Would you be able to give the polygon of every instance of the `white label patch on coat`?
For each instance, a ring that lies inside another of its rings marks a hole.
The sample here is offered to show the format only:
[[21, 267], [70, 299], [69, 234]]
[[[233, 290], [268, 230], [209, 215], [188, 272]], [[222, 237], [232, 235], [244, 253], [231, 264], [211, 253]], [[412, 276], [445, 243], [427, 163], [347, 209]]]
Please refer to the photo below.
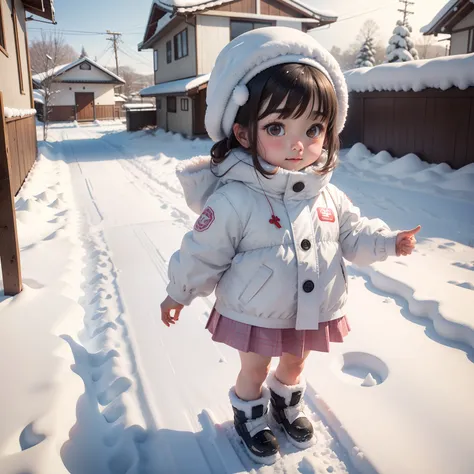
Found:
[[214, 212], [211, 207], [206, 207], [203, 211], [201, 215], [196, 222], [194, 226], [194, 230], [198, 232], [202, 232], [206, 230], [210, 227], [212, 223], [215, 219], [215, 215]]
[[330, 208], [317, 208], [317, 210], [320, 221], [331, 222], [335, 222], [335, 216], [332, 209]]

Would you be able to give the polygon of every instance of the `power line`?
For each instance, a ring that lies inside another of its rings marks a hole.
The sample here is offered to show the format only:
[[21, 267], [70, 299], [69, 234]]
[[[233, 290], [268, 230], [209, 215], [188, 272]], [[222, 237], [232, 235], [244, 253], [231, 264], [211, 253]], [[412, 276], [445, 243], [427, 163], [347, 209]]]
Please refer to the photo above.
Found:
[[29, 30], [37, 31], [56, 32], [60, 34], [67, 35], [105, 35], [108, 33], [100, 32], [87, 31], [77, 30], [60, 30], [48, 28], [42, 28], [30, 27]]
[[397, 0], [394, 0], [394, 1], [379, 7], [366, 11], [349, 16], [344, 18], [340, 18], [336, 21], [336, 25], [341, 22], [371, 13], [380, 10], [387, 8], [391, 6], [395, 3], [397, 3]]

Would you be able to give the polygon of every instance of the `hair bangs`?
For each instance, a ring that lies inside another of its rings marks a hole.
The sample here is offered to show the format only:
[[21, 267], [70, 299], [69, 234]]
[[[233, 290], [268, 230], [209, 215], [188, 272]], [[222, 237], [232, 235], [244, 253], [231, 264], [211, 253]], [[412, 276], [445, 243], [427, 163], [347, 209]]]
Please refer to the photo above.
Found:
[[309, 110], [309, 117], [327, 122], [331, 122], [335, 119], [337, 111], [337, 101], [334, 89], [326, 76], [316, 69], [308, 65], [297, 63], [292, 63], [280, 68], [269, 78], [263, 91], [261, 102], [263, 106], [259, 112], [258, 121], [274, 113], [278, 114], [280, 119], [299, 118]]

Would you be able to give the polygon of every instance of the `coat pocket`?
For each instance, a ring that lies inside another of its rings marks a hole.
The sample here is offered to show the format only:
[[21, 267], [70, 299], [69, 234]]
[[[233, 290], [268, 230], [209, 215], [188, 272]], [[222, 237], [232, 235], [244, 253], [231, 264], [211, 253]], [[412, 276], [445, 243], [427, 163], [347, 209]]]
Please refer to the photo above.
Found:
[[271, 276], [273, 274], [273, 270], [265, 265], [262, 264], [246, 286], [239, 298], [240, 301], [245, 304], [249, 302], [262, 288]]

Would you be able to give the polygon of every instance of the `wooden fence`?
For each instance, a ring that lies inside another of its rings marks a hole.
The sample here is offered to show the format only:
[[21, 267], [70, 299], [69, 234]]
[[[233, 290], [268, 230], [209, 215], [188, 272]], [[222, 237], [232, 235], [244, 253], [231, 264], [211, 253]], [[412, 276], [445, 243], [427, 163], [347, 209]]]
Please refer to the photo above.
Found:
[[33, 116], [4, 119], [3, 95], [0, 90], [0, 260], [2, 271], [4, 291], [4, 295], [14, 295], [22, 291], [20, 256], [16, 223], [16, 217], [14, 196], [20, 189], [36, 158], [37, 148], [35, 120]]
[[20, 189], [25, 179], [32, 167], [36, 159], [37, 153], [36, 125], [34, 115], [31, 116], [6, 119], [6, 131], [8, 138], [10, 152], [8, 157], [10, 164], [10, 178], [13, 194], [16, 195]]
[[447, 90], [429, 89], [418, 92], [377, 92], [350, 93], [348, 118], [341, 136], [342, 146], [346, 148], [358, 142], [364, 143], [374, 154], [385, 149], [394, 156], [400, 157], [412, 152], [425, 161], [431, 163], [447, 163], [453, 168], [457, 169], [474, 162], [474, 86], [464, 90], [453, 88]]

